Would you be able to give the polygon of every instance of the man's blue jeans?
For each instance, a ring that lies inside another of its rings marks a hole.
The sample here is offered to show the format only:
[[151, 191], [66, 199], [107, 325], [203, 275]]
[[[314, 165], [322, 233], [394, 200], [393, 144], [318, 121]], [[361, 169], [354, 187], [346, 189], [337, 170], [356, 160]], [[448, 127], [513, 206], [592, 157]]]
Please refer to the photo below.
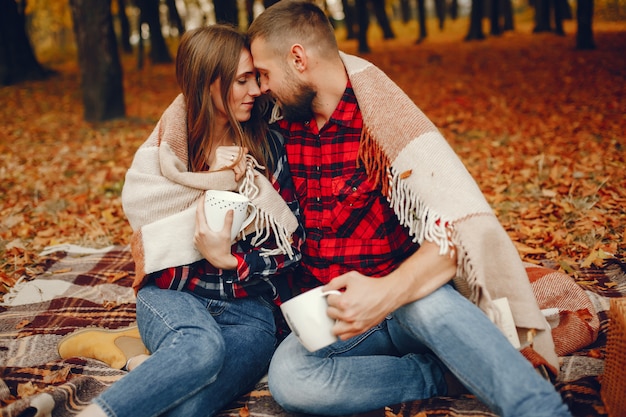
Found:
[[397, 310], [381, 324], [363, 334], [312, 353], [308, 352], [292, 334], [281, 343], [274, 355], [269, 370], [269, 386], [272, 394], [279, 404], [289, 411], [322, 415], [344, 415], [364, 412], [407, 401], [427, 398], [447, 394], [444, 372], [448, 369], [474, 394], [496, 413], [502, 416], [554, 417], [571, 415], [551, 383], [539, 375], [532, 366], [510, 343], [497, 327], [475, 306], [448, 284], [426, 297]]
[[153, 285], [148, 285], [140, 290], [137, 297], [137, 319], [142, 339], [152, 354], [148, 359], [111, 386], [94, 401], [111, 417], [140, 416], [211, 416], [251, 388], [265, 373], [276, 344], [274, 319], [272, 309], [266, 301], [256, 298], [224, 301], [200, 298], [189, 293], [160, 289]]

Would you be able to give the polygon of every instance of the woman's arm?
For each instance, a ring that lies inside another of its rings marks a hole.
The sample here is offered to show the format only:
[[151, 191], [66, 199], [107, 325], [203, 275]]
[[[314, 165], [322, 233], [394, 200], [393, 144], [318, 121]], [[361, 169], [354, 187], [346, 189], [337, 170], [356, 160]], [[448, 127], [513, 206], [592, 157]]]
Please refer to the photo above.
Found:
[[[304, 230], [301, 223], [291, 238], [291, 256], [280, 251], [274, 234], [257, 247], [252, 245], [250, 236], [245, 240], [240, 240], [230, 247], [229, 233], [232, 217], [227, 216], [223, 230], [219, 232], [212, 231], [207, 225], [202, 206], [203, 202], [199, 202], [196, 212], [196, 232], [194, 240], [196, 247], [210, 264], [216, 268], [233, 271], [235, 276], [231, 278], [236, 282], [250, 281], [256, 278], [272, 276], [284, 270], [294, 268], [301, 258], [300, 247], [304, 238]], [[274, 188], [281, 196], [296, 218], [300, 220], [300, 209], [295, 195], [295, 191], [280, 136], [269, 135], [273, 164], [273, 170], [270, 180]]]

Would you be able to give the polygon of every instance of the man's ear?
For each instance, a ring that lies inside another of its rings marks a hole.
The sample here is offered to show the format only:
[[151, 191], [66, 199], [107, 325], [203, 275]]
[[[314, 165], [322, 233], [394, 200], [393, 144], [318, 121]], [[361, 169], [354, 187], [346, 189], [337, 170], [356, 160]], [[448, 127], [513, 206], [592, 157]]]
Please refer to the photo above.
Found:
[[302, 72], [306, 69], [307, 63], [307, 58], [305, 50], [303, 46], [299, 44], [294, 44], [291, 48], [291, 57], [290, 57], [295, 68], [298, 72]]

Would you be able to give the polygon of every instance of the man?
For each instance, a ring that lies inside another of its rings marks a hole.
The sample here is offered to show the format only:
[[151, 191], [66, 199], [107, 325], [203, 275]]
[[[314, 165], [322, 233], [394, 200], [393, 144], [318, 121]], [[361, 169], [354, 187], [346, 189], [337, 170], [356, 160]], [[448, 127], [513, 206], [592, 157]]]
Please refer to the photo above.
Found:
[[[451, 374], [500, 416], [570, 416], [552, 384], [540, 376], [532, 365], [557, 373], [558, 364], [550, 332], [534, 298], [525, 270], [515, 249], [472, 178], [435, 127], [393, 82], [374, 66], [360, 58], [339, 53], [332, 26], [318, 7], [309, 2], [282, 0], [255, 18], [248, 31], [255, 66], [259, 72], [262, 92], [271, 94], [278, 102], [273, 114], [287, 139], [286, 148], [307, 234], [299, 280], [302, 289], [325, 284], [324, 290], [341, 289], [343, 294], [328, 296], [328, 316], [337, 320], [334, 330], [340, 341], [310, 354], [291, 334], [278, 348], [270, 366], [269, 383], [273, 397], [288, 411], [325, 415], [341, 415], [362, 412], [410, 400], [453, 394]], [[492, 322], [502, 323], [495, 299], [508, 299], [518, 330], [522, 350], [528, 361]]]

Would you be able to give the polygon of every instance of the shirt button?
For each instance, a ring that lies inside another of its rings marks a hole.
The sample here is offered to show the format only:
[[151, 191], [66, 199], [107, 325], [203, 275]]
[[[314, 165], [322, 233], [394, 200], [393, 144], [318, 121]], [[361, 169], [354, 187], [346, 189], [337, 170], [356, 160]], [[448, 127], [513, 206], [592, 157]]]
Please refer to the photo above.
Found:
[[357, 190], [357, 188], [356, 187], [352, 187], [352, 192], [356, 192]]
[[320, 202], [321, 200], [321, 198], [320, 197], [316, 197], [317, 202]]
[[321, 167], [320, 166], [316, 166], [316, 170], [319, 172], [321, 169]]

